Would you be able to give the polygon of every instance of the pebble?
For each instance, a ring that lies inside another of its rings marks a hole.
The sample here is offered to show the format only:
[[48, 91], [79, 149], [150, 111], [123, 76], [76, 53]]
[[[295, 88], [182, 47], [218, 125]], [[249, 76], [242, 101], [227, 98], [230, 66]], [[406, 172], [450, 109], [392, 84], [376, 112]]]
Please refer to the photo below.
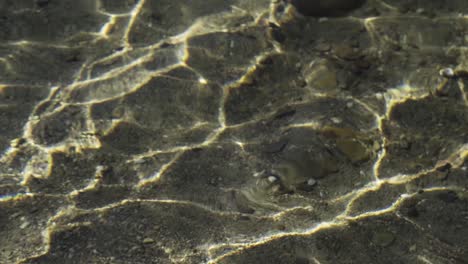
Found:
[[305, 80], [310, 86], [315, 87], [321, 91], [332, 93], [336, 92], [338, 88], [338, 77], [333, 67], [328, 60], [320, 60], [318, 61], [314, 61], [304, 68], [303, 75]]
[[20, 225], [20, 229], [24, 229], [29, 226], [29, 222], [26, 221], [24, 222]]
[[311, 186], [315, 186], [317, 183], [317, 181], [315, 179], [312, 178], [308, 179], [307, 184], [307, 185]]
[[338, 117], [332, 117], [331, 120], [334, 124], [339, 124], [343, 121]]
[[380, 150], [381, 147], [379, 142], [378, 141], [374, 141], [373, 146], [372, 147], [374, 151], [376, 151]]
[[453, 78], [455, 75], [455, 73], [453, 69], [451, 68], [444, 68], [439, 71], [439, 75], [446, 78]]
[[386, 247], [392, 244], [395, 239], [393, 233], [386, 231], [381, 231], [376, 233], [375, 233], [373, 237], [373, 242], [377, 245], [382, 247]]
[[279, 43], [283, 43], [286, 39], [286, 37], [283, 33], [279, 28], [270, 28], [268, 31], [268, 36]]
[[346, 156], [350, 159], [352, 163], [358, 163], [366, 161], [370, 158], [369, 153], [364, 145], [362, 144], [358, 141], [350, 139], [341, 139], [336, 141], [336, 143], [339, 150]]
[[269, 182], [273, 183], [277, 181], [277, 177], [272, 175], [271, 176], [267, 176], [269, 177], [267, 178]]
[[284, 150], [287, 144], [288, 144], [288, 140], [286, 139], [281, 139], [281, 140], [270, 143], [264, 146], [264, 152], [269, 153], [278, 153]]
[[419, 213], [415, 205], [408, 207], [406, 214], [408, 215], [408, 217], [414, 218], [419, 216]]
[[331, 45], [327, 43], [323, 42], [319, 43], [315, 46], [315, 48], [316, 50], [320, 52], [326, 52], [330, 50], [331, 49]]
[[443, 172], [448, 171], [452, 168], [452, 164], [449, 162], [445, 160], [441, 160], [443, 161], [438, 161], [435, 166], [437, 171]]
[[318, 19], [318, 22], [321, 23], [325, 22], [329, 20], [327, 17], [322, 17]]
[[296, 110], [294, 109], [284, 109], [282, 110], [277, 112], [277, 114], [275, 114], [274, 119], [280, 119], [290, 117], [295, 115], [296, 114]]
[[347, 60], [355, 60], [359, 58], [361, 56], [357, 49], [354, 48], [348, 45], [342, 44], [343, 45], [338, 45], [334, 48], [334, 52], [336, 56], [342, 59]]
[[143, 241], [144, 244], [150, 244], [155, 242], [155, 240], [151, 238], [145, 238]]
[[205, 85], [208, 83], [206, 79], [202, 77], [201, 76], [198, 80], [200, 84]]
[[262, 175], [265, 171], [266, 170], [263, 170], [259, 172], [255, 172], [253, 175], [253, 177], [256, 177], [257, 178]]

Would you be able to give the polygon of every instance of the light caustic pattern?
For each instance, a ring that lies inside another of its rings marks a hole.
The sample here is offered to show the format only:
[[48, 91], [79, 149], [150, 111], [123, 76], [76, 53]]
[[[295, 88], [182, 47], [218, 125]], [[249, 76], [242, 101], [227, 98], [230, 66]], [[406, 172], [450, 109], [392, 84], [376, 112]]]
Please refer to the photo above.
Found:
[[4, 22], [0, 58], [1, 158], [0, 163], [1, 263], [265, 263], [441, 263], [462, 263], [466, 258], [468, 214], [467, 205], [468, 106], [464, 76], [447, 80], [438, 74], [440, 68], [451, 67], [462, 74], [468, 69], [466, 51], [467, 18], [450, 10], [468, 10], [464, 5], [436, 9], [437, 5], [412, 10], [402, 4], [371, 1], [347, 17], [321, 19], [300, 17], [282, 1], [220, 1], [92, 0], [76, 1], [16, 3], [4, 8], [12, 23]]

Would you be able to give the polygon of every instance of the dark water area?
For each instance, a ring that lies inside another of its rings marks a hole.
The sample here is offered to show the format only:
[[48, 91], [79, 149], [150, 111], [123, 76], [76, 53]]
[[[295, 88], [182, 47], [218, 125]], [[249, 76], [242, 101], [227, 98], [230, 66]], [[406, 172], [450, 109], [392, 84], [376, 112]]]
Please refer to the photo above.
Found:
[[199, 263], [362, 264], [387, 263], [456, 264], [468, 262], [468, 1], [366, 0], [204, 0], [0, 0], [0, 201], [0, 263], [36, 264], [67, 263]]

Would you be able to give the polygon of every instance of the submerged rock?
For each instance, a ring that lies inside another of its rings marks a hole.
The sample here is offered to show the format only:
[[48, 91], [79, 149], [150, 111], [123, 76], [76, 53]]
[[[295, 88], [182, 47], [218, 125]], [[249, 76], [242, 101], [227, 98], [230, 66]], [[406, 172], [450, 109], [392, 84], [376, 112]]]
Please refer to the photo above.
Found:
[[386, 247], [390, 245], [394, 242], [395, 238], [394, 234], [388, 231], [377, 231], [377, 232], [373, 234], [373, 243], [381, 247]]
[[303, 73], [306, 83], [310, 85], [314, 90], [316, 89], [322, 92], [336, 92], [338, 88], [338, 79], [336, 71], [333, 66], [329, 61], [325, 60], [318, 60], [320, 61], [310, 63], [310, 64], [304, 67]]
[[295, 7], [297, 11], [303, 15], [308, 16], [320, 17], [335, 16], [342, 16], [354, 9], [358, 8], [364, 4], [366, 0], [289, 0], [290, 3]]
[[351, 139], [339, 139], [336, 143], [338, 148], [342, 151], [345, 156], [351, 160], [351, 162], [356, 163], [367, 161], [370, 157], [370, 153], [364, 145], [358, 141]]
[[331, 158], [317, 159], [313, 159], [304, 155], [302, 159], [286, 160], [276, 165], [274, 170], [278, 175], [285, 189], [292, 191], [298, 190], [307, 191], [311, 191], [317, 183], [317, 179], [321, 179], [330, 174], [338, 171], [338, 165], [336, 161]]

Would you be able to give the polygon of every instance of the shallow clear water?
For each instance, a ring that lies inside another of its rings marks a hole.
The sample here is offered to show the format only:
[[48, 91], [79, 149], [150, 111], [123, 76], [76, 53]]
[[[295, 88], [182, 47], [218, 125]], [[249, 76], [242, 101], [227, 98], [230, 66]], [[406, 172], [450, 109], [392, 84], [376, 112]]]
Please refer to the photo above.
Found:
[[468, 116], [467, 83], [468, 1], [393, 1], [369, 0], [354, 6], [339, 0], [312, 4], [312, 12], [296, 3], [300, 11], [284, 1], [213, 0], [188, 1], [150, 0], [14, 1], [0, 0], [0, 197], [0, 263], [467, 263], [468, 187]]

